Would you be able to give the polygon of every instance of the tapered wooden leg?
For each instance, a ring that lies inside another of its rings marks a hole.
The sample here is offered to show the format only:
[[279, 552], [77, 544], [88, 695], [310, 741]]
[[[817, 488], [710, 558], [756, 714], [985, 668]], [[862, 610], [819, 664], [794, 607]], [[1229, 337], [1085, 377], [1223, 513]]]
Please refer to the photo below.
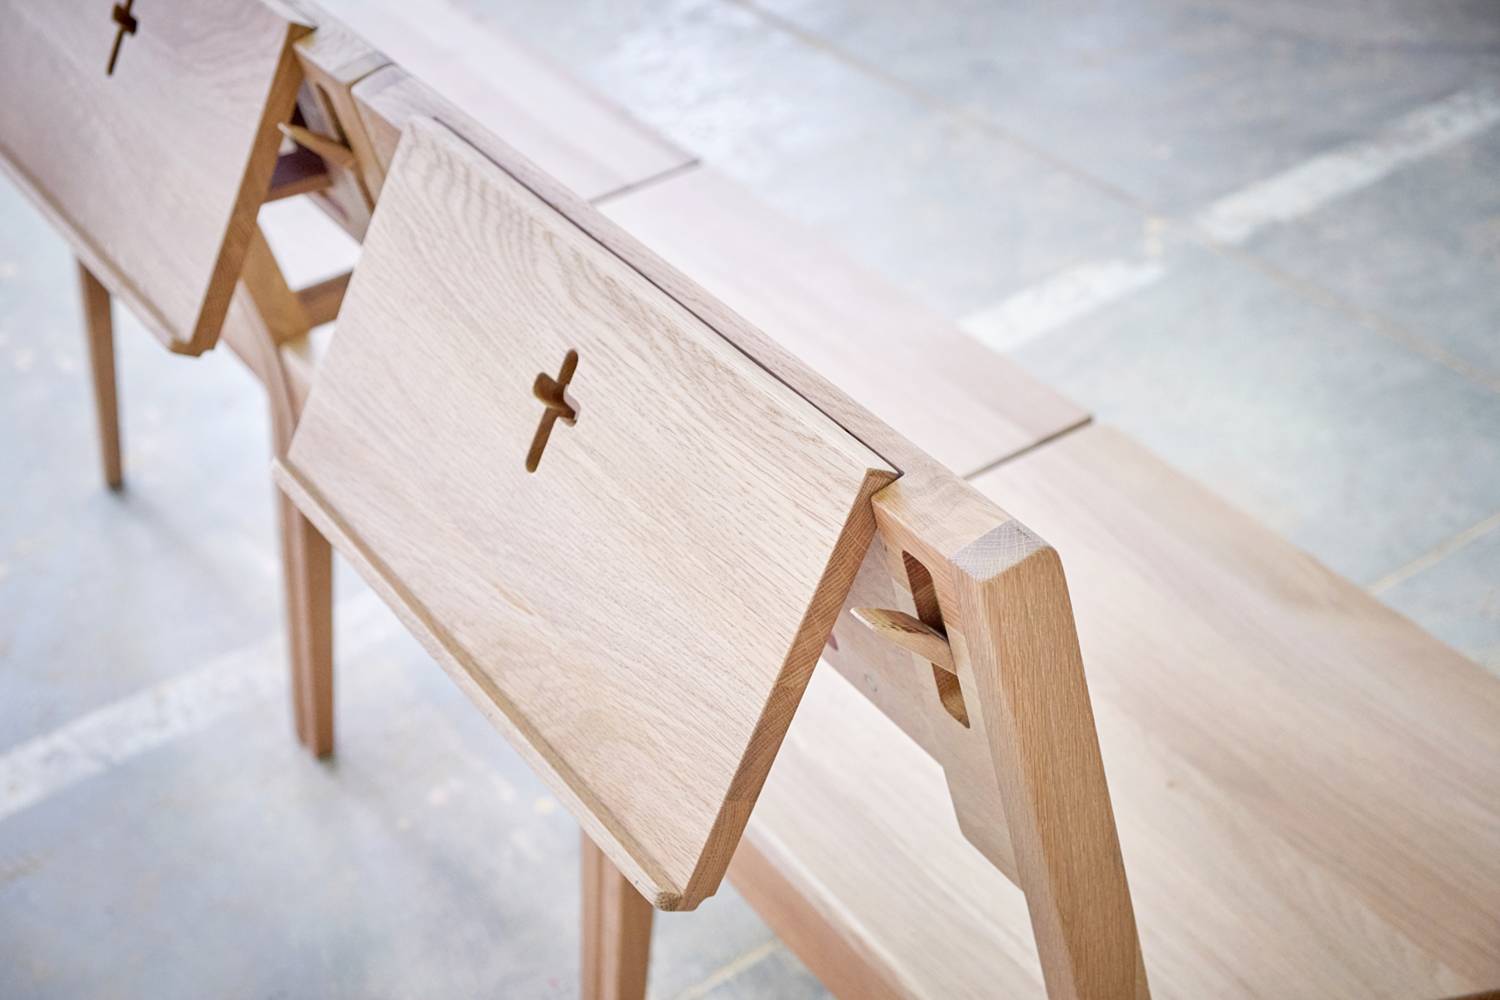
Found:
[[[318, 758], [332, 754], [334, 745], [332, 629], [332, 558], [330, 545], [279, 490], [275, 490], [281, 539], [291, 674], [291, 690], [295, 730], [301, 743]], [[284, 456], [291, 443], [308, 386], [287, 367], [279, 345], [305, 334], [309, 328], [305, 310], [285, 280], [260, 230], [253, 232], [241, 276], [223, 331], [225, 341], [263, 383], [270, 413], [275, 455]]]
[[280, 517], [295, 730], [300, 742], [318, 758], [329, 756], [334, 749], [332, 629], [332, 556], [330, 544], [301, 514], [292, 502], [278, 490], [277, 499]]
[[118, 417], [111, 305], [109, 292], [81, 261], [77, 263], [84, 316], [103, 476], [107, 485], [111, 490], [119, 490], [123, 483]]
[[585, 1000], [641, 1000], [645, 996], [654, 910], [651, 905], [618, 871], [587, 835], [581, 835], [582, 929], [581, 997]]

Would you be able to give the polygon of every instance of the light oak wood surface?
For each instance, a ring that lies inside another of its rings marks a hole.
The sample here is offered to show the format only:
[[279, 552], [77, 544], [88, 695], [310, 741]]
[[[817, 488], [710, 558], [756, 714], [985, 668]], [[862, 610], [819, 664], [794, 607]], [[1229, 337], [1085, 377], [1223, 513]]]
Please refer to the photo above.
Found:
[[773, 338], [607, 216], [600, 213], [581, 196], [462, 111], [438, 97], [422, 83], [389, 68], [371, 75], [353, 89], [376, 148], [397, 149], [398, 127], [428, 115], [456, 131], [489, 158], [497, 162], [550, 205], [587, 231], [600, 245], [616, 255], [765, 370], [884, 459], [889, 467], [909, 474], [920, 471], [921, 490], [954, 477], [922, 449]]
[[947, 320], [893, 288], [889, 282], [832, 249], [825, 239], [773, 211], [712, 168], [700, 167], [601, 202], [603, 213], [808, 365], [837, 383], [840, 389], [946, 467], [966, 476], [1088, 420], [1087, 412], [1000, 355], [980, 345]]
[[[693, 162], [691, 157], [517, 42], [448, 4], [413, 4], [398, 0], [322, 0], [322, 7], [340, 19], [344, 26], [390, 57], [405, 75], [417, 79], [450, 107], [457, 107], [586, 200], [636, 185]], [[388, 164], [395, 145], [376, 147], [376, 163]], [[446, 120], [437, 110], [427, 105], [417, 113]], [[398, 121], [394, 132], [374, 133], [392, 141], [401, 129]], [[378, 179], [371, 192], [378, 195]]]
[[[976, 485], [1058, 546], [1067, 574], [1151, 990], [1157, 997], [1437, 997], [1494, 987], [1500, 977], [1500, 682], [1111, 429], [1092, 425], [1006, 464]], [[939, 766], [836, 672], [818, 670], [767, 783], [730, 876], [815, 973], [834, 983], [851, 975], [826, 956], [860, 955], [871, 996], [980, 997], [1042, 994], [1025, 899], [960, 833]]]
[[0, 5], [0, 130], [0, 161], [64, 234], [85, 266], [174, 351], [195, 354], [214, 346], [262, 200], [268, 189], [280, 139], [275, 124], [291, 113], [297, 78], [290, 43], [306, 30], [267, 5], [234, 0], [210, 0], [168, 7], [137, 6], [135, 33], [124, 35], [114, 72], [106, 75], [106, 65], [118, 31], [109, 4], [6, 2]]
[[[611, 860], [658, 908], [690, 908], [715, 889], [874, 527], [868, 496], [895, 476], [888, 466], [548, 204], [439, 124], [413, 122], [386, 185], [333, 338], [280, 477], [283, 485], [550, 783]], [[524, 458], [544, 409], [531, 393], [538, 374], [556, 375], [568, 350], [577, 350], [576, 425], [556, 428], [536, 474], [525, 471]]]

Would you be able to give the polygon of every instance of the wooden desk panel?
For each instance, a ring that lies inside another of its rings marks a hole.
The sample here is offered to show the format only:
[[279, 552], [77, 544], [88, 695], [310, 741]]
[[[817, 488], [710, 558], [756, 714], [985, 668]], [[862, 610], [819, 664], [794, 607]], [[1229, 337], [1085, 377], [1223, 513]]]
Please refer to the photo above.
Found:
[[[280, 476], [283, 486], [545, 778], [615, 864], [659, 908], [691, 908], [715, 890], [875, 526], [868, 496], [896, 476], [885, 463], [575, 224], [447, 129], [429, 120], [408, 125], [325, 359]], [[561, 396], [577, 421], [549, 421], [544, 401]], [[552, 431], [539, 462], [532, 462], [539, 420]]]
[[257, 1], [208, 0], [178, 5], [135, 5], [135, 32], [123, 34], [113, 74], [105, 72], [119, 31], [108, 3], [0, 1], [0, 161], [57, 225], [89, 269], [174, 351], [197, 355], [215, 344], [276, 159], [280, 138], [275, 124], [290, 115], [298, 77], [289, 44], [307, 30]]

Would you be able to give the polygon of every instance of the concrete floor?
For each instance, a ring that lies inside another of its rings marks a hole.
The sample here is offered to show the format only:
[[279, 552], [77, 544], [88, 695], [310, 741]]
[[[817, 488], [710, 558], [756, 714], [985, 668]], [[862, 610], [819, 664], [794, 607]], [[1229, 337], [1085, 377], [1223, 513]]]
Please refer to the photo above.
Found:
[[[569, 3], [543, 17], [520, 0], [455, 0], [571, 68], [672, 138], [960, 320], [965, 326], [1477, 660], [1500, 672], [1500, 16], [1487, 4], [1145, 2], [1007, 8], [950, 0], [913, 17], [908, 4], [818, 0]], [[571, 820], [357, 580], [339, 577], [340, 758], [318, 766], [295, 750], [287, 722], [264, 417], [258, 389], [227, 353], [192, 362], [167, 356], [130, 316], [116, 316], [129, 490], [115, 497], [100, 487], [71, 262], [64, 246], [14, 189], [0, 188], [0, 997], [567, 996], [576, 993], [576, 832]], [[658, 997], [808, 997], [822, 989], [728, 889], [696, 913], [659, 919], [651, 992]]]

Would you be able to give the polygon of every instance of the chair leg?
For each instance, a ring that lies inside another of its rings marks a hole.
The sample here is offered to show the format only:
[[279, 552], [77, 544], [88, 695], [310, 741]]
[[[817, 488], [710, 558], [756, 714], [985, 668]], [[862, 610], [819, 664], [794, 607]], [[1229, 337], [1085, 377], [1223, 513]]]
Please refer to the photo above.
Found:
[[80, 260], [77, 265], [81, 292], [103, 475], [110, 490], [119, 490], [123, 483], [119, 430], [110, 293]]
[[[329, 756], [334, 749], [332, 623], [332, 553], [328, 542], [274, 485], [281, 539], [294, 723], [298, 740], [317, 757]], [[306, 333], [309, 327], [303, 307], [288, 285], [259, 228], [252, 235], [240, 280], [221, 336], [257, 377], [266, 391], [275, 455], [284, 456], [289, 449], [307, 389], [289, 371], [279, 345]]]
[[618, 871], [587, 835], [581, 835], [582, 929], [581, 997], [585, 1000], [641, 1000], [645, 996], [654, 910], [651, 905]]
[[330, 544], [278, 489], [277, 498], [280, 520], [291, 673], [294, 722], [299, 741], [316, 757], [328, 757], [334, 749], [332, 607], [332, 556]]

